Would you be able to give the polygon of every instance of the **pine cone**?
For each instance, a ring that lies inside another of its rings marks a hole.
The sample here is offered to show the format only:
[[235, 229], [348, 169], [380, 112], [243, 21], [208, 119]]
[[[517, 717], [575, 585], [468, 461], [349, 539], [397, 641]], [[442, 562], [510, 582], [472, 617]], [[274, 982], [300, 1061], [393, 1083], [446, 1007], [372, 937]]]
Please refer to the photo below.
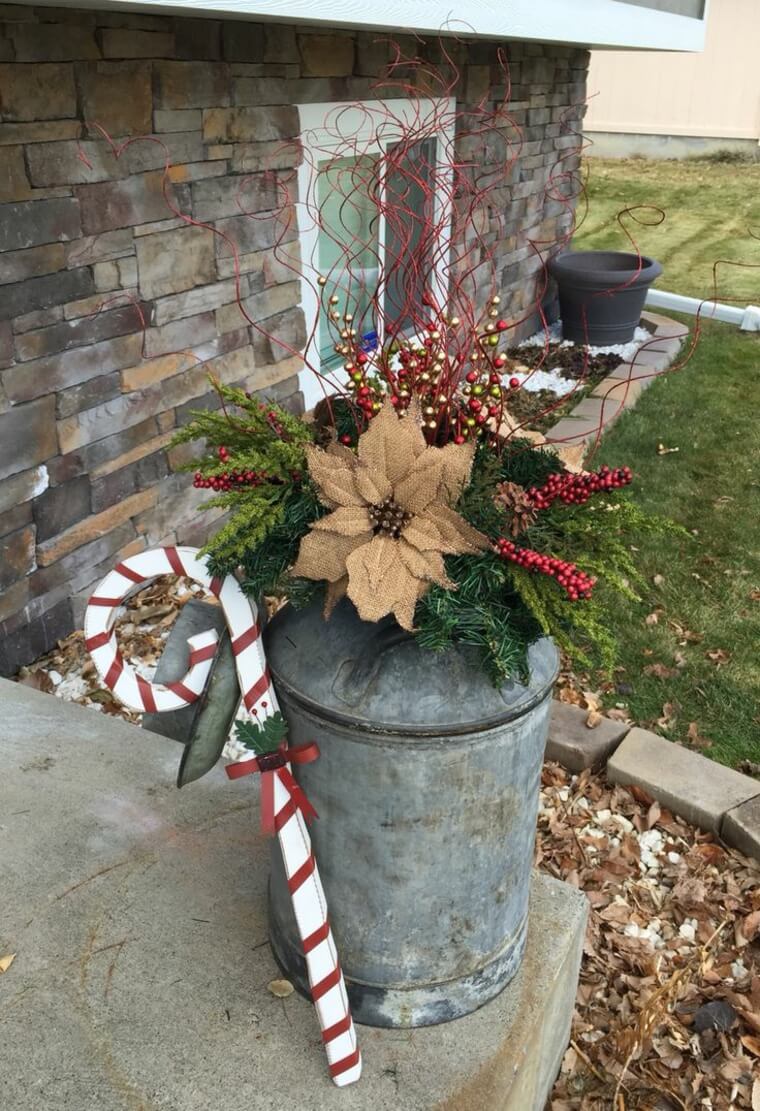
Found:
[[497, 485], [493, 500], [496, 506], [504, 512], [509, 517], [509, 530], [512, 536], [515, 537], [527, 530], [536, 519], [537, 513], [533, 503], [524, 487], [510, 482], [504, 482]]

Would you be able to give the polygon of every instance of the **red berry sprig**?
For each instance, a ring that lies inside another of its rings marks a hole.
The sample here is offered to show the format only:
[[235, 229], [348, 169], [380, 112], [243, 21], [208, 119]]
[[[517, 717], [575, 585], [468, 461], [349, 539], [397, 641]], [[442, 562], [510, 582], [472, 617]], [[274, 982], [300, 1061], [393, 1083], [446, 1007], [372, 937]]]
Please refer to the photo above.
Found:
[[583, 505], [595, 493], [623, 487], [631, 483], [633, 475], [630, 467], [623, 467], [612, 470], [605, 465], [597, 472], [578, 474], [554, 473], [549, 475], [545, 484], [540, 488], [530, 487], [527, 492], [537, 509], [547, 509], [558, 499], [567, 504]]
[[200, 471], [195, 472], [193, 486], [199, 489], [211, 489], [218, 492], [224, 492], [245, 487], [257, 486], [266, 480], [267, 475], [263, 472], [233, 470], [219, 475], [204, 477]]
[[569, 599], [573, 601], [590, 598], [596, 579], [589, 576], [577, 567], [574, 563], [543, 554], [531, 549], [518, 547], [514, 542], [505, 538], [500, 538], [495, 545], [496, 552], [502, 558], [535, 573], [542, 573], [554, 578], [565, 591]]

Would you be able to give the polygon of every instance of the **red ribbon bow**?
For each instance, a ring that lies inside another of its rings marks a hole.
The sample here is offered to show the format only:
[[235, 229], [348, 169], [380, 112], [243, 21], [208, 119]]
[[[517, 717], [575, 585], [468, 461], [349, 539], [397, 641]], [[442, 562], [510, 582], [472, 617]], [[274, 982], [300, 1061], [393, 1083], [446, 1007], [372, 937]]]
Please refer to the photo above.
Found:
[[318, 744], [314, 742], [289, 748], [284, 740], [277, 750], [259, 755], [248, 760], [227, 765], [225, 769], [227, 776], [232, 780], [251, 774], [260, 773], [262, 777], [261, 786], [261, 830], [267, 834], [274, 834], [276, 830], [274, 811], [274, 777], [278, 777], [287, 790], [294, 805], [300, 809], [306, 821], [319, 816], [287, 766], [288, 763], [305, 764], [315, 761], [320, 756]]

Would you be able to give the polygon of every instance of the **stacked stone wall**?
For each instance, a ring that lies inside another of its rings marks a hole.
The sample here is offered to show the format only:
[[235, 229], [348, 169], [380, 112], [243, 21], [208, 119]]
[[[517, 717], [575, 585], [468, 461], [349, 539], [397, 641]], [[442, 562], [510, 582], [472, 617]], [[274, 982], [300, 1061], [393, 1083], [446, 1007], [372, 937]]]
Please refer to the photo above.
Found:
[[[0, 5], [0, 674], [12, 674], [78, 625], [91, 586], [119, 559], [156, 543], [201, 543], [214, 517], [197, 513], [202, 498], [180, 467], [190, 450], [167, 447], [192, 410], [217, 404], [208, 373], [297, 407], [299, 360], [275, 341], [300, 350], [307, 336], [298, 280], [272, 257], [275, 220], [241, 217], [237, 198], [244, 179], [246, 207], [260, 217], [275, 207], [272, 153], [299, 132], [296, 104], [377, 98], [373, 84], [388, 62], [390, 46], [371, 32], [336, 32], [285, 25]], [[545, 193], [552, 172], [577, 167], [577, 138], [568, 132], [568, 119], [581, 117], [588, 54], [575, 49], [526, 44], [510, 47], [513, 117], [522, 131], [522, 149], [499, 212], [483, 209], [481, 227], [498, 266], [506, 310], [517, 314], [532, 305], [540, 263], [529, 242], [554, 239], [568, 226], [567, 207]], [[464, 103], [503, 93], [495, 43], [458, 43]], [[234, 240], [240, 252], [241, 292], [247, 312], [276, 339], [265, 339], [247, 324], [237, 305], [232, 254], [221, 237], [172, 216], [163, 185], [166, 151], [171, 162], [169, 195], [178, 211], [211, 224]], [[102, 131], [120, 144], [135, 136], [156, 135], [162, 142], [137, 142], [113, 150]]]

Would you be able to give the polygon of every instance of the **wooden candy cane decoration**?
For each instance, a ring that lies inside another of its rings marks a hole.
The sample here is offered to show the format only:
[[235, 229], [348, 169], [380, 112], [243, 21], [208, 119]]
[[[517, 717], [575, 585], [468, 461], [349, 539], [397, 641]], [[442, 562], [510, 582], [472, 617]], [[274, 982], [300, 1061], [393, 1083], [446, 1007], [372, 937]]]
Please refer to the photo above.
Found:
[[[218, 637], [213, 630], [189, 638], [190, 656], [188, 673], [180, 681], [164, 685], [149, 682], [138, 675], [122, 658], [113, 628], [117, 611], [128, 596], [154, 578], [167, 574], [184, 575], [213, 593], [220, 601], [229, 629], [243, 703], [248, 713], [260, 721], [279, 709], [263, 650], [255, 605], [244, 595], [235, 577], [213, 578], [197, 549], [168, 547], [142, 552], [117, 564], [96, 589], [85, 614], [85, 641], [101, 679], [125, 705], [139, 712], [162, 712], [178, 709], [198, 699], [207, 683]], [[230, 779], [260, 771], [273, 804], [272, 818], [283, 856], [299, 934], [306, 959], [312, 998], [315, 1003], [332, 1079], [340, 1087], [356, 1082], [361, 1074], [361, 1057], [339, 961], [327, 914], [327, 905], [302, 808], [310, 809], [289, 768], [288, 755], [297, 761], [314, 758], [317, 746], [304, 746], [228, 765]]]

